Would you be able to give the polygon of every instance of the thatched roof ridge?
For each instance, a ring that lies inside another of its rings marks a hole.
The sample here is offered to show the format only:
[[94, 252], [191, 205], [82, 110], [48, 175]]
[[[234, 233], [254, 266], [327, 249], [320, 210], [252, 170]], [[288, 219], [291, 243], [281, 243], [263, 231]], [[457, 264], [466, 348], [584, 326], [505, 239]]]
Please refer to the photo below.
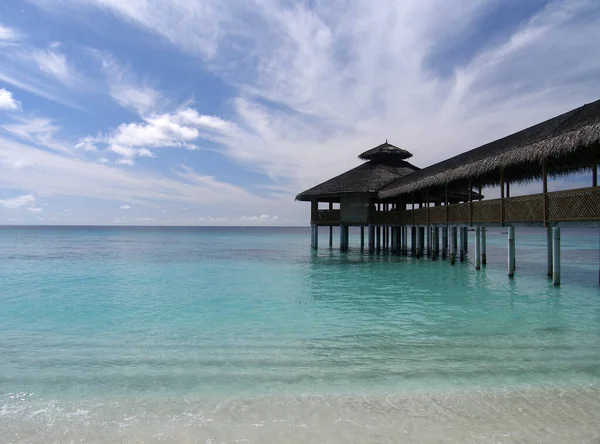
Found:
[[376, 161], [369, 161], [307, 190], [297, 195], [295, 200], [305, 201], [309, 201], [314, 198], [337, 200], [341, 195], [358, 193], [363, 194], [375, 194], [396, 179], [419, 170], [419, 168], [403, 160], [397, 159], [396, 160]]
[[388, 143], [387, 139], [384, 143], [364, 152], [357, 157], [362, 160], [371, 160], [394, 159], [405, 160], [413, 156], [412, 153], [408, 152], [408, 151]]
[[473, 182], [484, 185], [497, 182], [496, 172], [502, 168], [521, 167], [534, 164], [535, 169], [523, 170], [510, 179], [516, 181], [533, 179], [541, 174], [541, 164], [545, 161], [553, 161], [556, 167], [551, 173], [564, 173], [581, 169], [581, 162], [566, 162], [562, 165], [560, 159], [587, 150], [583, 155], [600, 151], [600, 100], [566, 113], [511, 135], [466, 152], [423, 169], [406, 178], [401, 178], [384, 188], [379, 194], [378, 198], [387, 199], [427, 188], [442, 187], [452, 182], [465, 181], [470, 178]]

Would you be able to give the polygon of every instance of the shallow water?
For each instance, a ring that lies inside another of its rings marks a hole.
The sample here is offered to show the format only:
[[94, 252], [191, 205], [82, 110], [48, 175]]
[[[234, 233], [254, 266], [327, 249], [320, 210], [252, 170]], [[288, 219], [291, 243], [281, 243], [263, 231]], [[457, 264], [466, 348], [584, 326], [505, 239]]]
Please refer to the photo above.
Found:
[[[545, 276], [545, 231], [517, 228], [517, 276], [511, 281], [506, 275], [506, 236], [499, 230], [488, 232], [488, 266], [478, 273], [470, 263], [456, 264], [390, 256], [367, 256], [354, 246], [348, 254], [322, 247], [316, 254], [309, 249], [309, 229], [132, 228], [4, 228], [0, 230], [0, 428], [8, 442], [207, 442], [446, 442], [564, 442], [569, 433], [581, 433], [577, 442], [595, 442], [599, 435], [593, 416], [600, 417], [600, 291], [598, 287], [598, 230], [563, 230], [563, 285], [556, 289]], [[350, 245], [359, 245], [355, 232]]]

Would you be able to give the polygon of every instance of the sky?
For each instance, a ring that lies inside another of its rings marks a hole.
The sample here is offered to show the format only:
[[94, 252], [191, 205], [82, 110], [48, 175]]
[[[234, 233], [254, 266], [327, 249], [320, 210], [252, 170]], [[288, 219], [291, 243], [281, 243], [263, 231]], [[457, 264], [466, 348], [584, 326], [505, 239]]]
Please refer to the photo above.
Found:
[[[263, 225], [308, 225], [310, 205], [293, 201], [297, 193], [359, 164], [358, 154], [387, 140], [413, 153], [412, 164], [424, 167], [600, 98], [600, 2], [596, 0], [403, 0], [281, 0], [7, 0], [0, 2], [0, 224]], [[554, 188], [575, 186], [589, 179], [583, 176], [553, 183]]]

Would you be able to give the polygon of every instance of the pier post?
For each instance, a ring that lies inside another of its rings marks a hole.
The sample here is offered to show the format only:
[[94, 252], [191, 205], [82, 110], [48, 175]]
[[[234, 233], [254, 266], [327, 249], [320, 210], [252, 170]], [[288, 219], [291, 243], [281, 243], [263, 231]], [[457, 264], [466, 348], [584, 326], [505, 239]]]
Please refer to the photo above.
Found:
[[424, 253], [425, 233], [425, 227], [419, 227], [418, 251], [418, 257], [422, 257]]
[[547, 231], [547, 276], [552, 277], [553, 275], [553, 236], [552, 231], [553, 231], [551, 226], [547, 226]]
[[442, 259], [446, 259], [448, 255], [448, 230], [449, 230], [448, 226], [444, 226], [443, 228], [442, 226]]
[[464, 231], [464, 244], [463, 248], [465, 253], [465, 256], [468, 252], [468, 227], [463, 227]]
[[329, 226], [329, 247], [332, 247], [333, 245], [333, 226]]
[[486, 251], [486, 227], [482, 225], [481, 230], [481, 263], [484, 267], [485, 266], [487, 262]]
[[457, 227], [453, 226], [454, 227], [451, 227], [450, 258], [450, 263], [451, 265], [455, 265], [456, 256], [457, 244]]
[[465, 243], [464, 240], [465, 236], [465, 232], [464, 227], [459, 227], [459, 238], [460, 236], [459, 244], [460, 248], [459, 253], [459, 259], [461, 263], [465, 260], [465, 252], [464, 247]]
[[375, 251], [375, 228], [373, 225], [369, 225], [368, 228], [368, 248], [369, 254], [373, 254]]
[[433, 241], [432, 250], [432, 259], [436, 261], [439, 255], [439, 229], [436, 225], [435, 227], [432, 227], [432, 237]]
[[341, 251], [345, 251], [346, 250], [345, 237], [345, 225], [341, 224], [340, 227], [340, 249]]
[[509, 226], [508, 229], [508, 277], [514, 277], [515, 269], [515, 231], [514, 226]]
[[314, 249], [318, 249], [318, 225], [314, 224], [311, 224], [311, 247]]
[[360, 228], [360, 247], [362, 251], [364, 248], [364, 240], [365, 228], [366, 227], [362, 226]]
[[382, 227], [378, 226], [376, 228], [376, 248], [377, 252], [379, 252], [381, 248], [381, 228]]
[[417, 231], [417, 227], [413, 226], [411, 228], [411, 255], [416, 255], [417, 247], [416, 243]]
[[475, 265], [476, 270], [480, 270], [481, 268], [481, 230], [479, 226], [477, 226], [475, 230], [475, 242], [476, 246], [475, 250], [476, 250], [475, 254], [476, 258], [475, 263], [476, 261], [476, 267]]
[[560, 265], [561, 267], [560, 260], [560, 227], [553, 227], [553, 246], [552, 253], [553, 259], [553, 275], [552, 273], [553, 280], [553, 284], [556, 286], [560, 285]]
[[426, 249], [426, 254], [429, 258], [431, 256], [432, 252], [432, 233], [431, 228], [432, 227], [428, 226], [426, 228], [426, 235], [427, 239], [426, 240], [427, 244]]

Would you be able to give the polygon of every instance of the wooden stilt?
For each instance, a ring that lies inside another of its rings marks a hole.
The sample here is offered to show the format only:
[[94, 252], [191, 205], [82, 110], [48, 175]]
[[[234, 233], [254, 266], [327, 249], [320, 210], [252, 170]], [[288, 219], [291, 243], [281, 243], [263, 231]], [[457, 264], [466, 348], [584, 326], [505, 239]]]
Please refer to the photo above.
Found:
[[448, 226], [444, 226], [443, 228], [442, 226], [442, 259], [446, 259], [448, 255], [448, 233], [449, 229]]
[[342, 223], [339, 228], [340, 234], [340, 249], [341, 251], [345, 251], [346, 250], [345, 239], [345, 231], [344, 229], [345, 227]]
[[464, 240], [465, 234], [464, 227], [459, 227], [459, 238], [460, 236], [459, 245], [460, 248], [459, 253], [459, 259], [462, 263], [465, 259]]
[[553, 274], [552, 272], [553, 284], [556, 286], [560, 285], [560, 270], [561, 266], [560, 259], [560, 227], [553, 227], [553, 249], [552, 253], [553, 259]]
[[476, 249], [475, 256], [476, 256], [475, 265], [476, 270], [480, 270], [481, 268], [481, 230], [479, 226], [477, 226], [475, 230], [475, 251]]
[[425, 227], [419, 227], [418, 251], [418, 257], [422, 257], [424, 254], [425, 233]]
[[312, 223], [311, 228], [311, 245], [313, 249], [318, 249], [318, 225]]
[[332, 247], [333, 245], [333, 226], [329, 226], [329, 247]]
[[549, 226], [546, 228], [547, 232], [547, 268], [547, 276], [552, 277], [553, 273], [553, 239], [552, 228], [553, 227]]
[[509, 226], [508, 229], [508, 277], [514, 277], [515, 269], [515, 230], [513, 226]]
[[481, 228], [481, 262], [484, 267], [487, 264], [486, 245], [486, 227], [484, 226], [482, 227]]
[[450, 263], [451, 265], [455, 265], [456, 256], [457, 244], [457, 227], [452, 226], [454, 227], [451, 227], [451, 240], [450, 259]]
[[425, 226], [426, 236], [426, 254], [429, 258], [431, 255], [431, 245], [432, 241], [431, 236], [431, 228], [432, 227], [428, 226], [426, 228]]
[[417, 252], [416, 238], [417, 236], [417, 227], [413, 226], [411, 228], [411, 255], [416, 256]]
[[365, 228], [366, 227], [362, 226], [360, 228], [360, 247], [362, 251], [364, 248], [365, 238], [364, 240], [365, 234]]
[[373, 225], [369, 225], [368, 228], [368, 248], [369, 254], [373, 254], [375, 251], [375, 228]]
[[378, 226], [376, 228], [376, 249], [378, 253], [381, 249], [381, 228], [382, 227]]
[[468, 236], [469, 230], [468, 232], [468, 227], [463, 227], [464, 231], [464, 247], [463, 247], [465, 254], [465, 258], [469, 250], [468, 247], [468, 242], [469, 238]]
[[436, 227], [432, 227], [432, 236], [433, 240], [432, 255], [432, 259], [436, 261], [439, 256], [439, 227], [435, 226]]

